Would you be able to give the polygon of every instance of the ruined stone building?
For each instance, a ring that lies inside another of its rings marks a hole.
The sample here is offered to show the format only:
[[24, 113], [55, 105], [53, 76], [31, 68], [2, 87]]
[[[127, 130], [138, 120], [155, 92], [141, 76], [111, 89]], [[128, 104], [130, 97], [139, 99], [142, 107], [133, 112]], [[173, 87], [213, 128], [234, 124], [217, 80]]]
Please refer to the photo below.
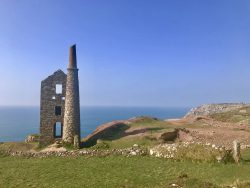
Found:
[[79, 91], [78, 70], [77, 66], [76, 53], [76, 46], [74, 45], [70, 48], [69, 55], [69, 62], [67, 72], [67, 76], [62, 70], [58, 70], [41, 82], [41, 88], [40, 111], [40, 145], [47, 145], [57, 140], [62, 140], [69, 143], [73, 144], [74, 140], [74, 137], [78, 137], [78, 143], [80, 139], [80, 112]]

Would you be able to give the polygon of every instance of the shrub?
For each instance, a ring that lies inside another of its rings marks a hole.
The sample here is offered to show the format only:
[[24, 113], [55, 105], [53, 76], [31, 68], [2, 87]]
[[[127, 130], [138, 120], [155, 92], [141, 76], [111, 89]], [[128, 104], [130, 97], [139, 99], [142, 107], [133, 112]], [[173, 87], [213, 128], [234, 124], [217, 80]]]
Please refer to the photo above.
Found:
[[1, 150], [0, 151], [0, 158], [8, 156], [8, 155], [5, 151]]
[[73, 144], [66, 142], [62, 142], [62, 147], [66, 148], [67, 150], [71, 150], [75, 149]]
[[185, 147], [178, 147], [177, 151], [174, 158], [178, 160], [186, 160], [204, 162], [223, 162], [225, 163], [234, 161], [232, 156], [231, 151], [229, 151], [224, 149], [212, 148], [214, 147], [198, 144], [191, 144]]
[[101, 141], [100, 140], [97, 144], [90, 148], [95, 149], [109, 149], [110, 147], [110, 146], [107, 142]]
[[150, 155], [153, 155], [157, 157], [170, 158], [180, 161], [186, 161], [184, 160], [203, 162], [221, 162], [226, 163], [235, 161], [233, 159], [233, 158], [231, 150], [226, 150], [226, 149], [213, 146], [209, 145], [198, 144], [192, 143], [193, 144], [187, 143], [180, 143], [178, 144], [165, 144], [157, 146], [151, 149], [150, 150]]

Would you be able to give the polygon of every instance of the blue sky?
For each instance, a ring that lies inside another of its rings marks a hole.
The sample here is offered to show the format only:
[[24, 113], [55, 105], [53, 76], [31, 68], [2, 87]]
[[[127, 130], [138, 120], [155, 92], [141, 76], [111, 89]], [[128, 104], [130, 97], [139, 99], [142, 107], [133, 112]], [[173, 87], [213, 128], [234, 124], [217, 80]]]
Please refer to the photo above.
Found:
[[68, 63], [68, 49], [73, 43], [77, 44], [81, 105], [158, 106], [194, 106], [206, 103], [229, 102], [250, 102], [250, 1], [244, 0], [203, 0], [87, 0], [0, 0], [0, 105], [39, 105], [40, 97], [40, 82], [59, 68], [65, 71]]

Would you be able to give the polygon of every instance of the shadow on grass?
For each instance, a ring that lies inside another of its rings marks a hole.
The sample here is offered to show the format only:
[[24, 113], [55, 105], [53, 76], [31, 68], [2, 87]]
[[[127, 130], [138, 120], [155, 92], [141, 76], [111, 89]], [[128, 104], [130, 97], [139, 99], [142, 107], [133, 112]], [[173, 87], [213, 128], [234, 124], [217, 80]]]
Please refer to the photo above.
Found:
[[124, 123], [117, 123], [96, 133], [91, 136], [85, 140], [81, 143], [81, 147], [90, 147], [96, 145], [98, 139], [99, 140], [109, 140], [109, 141], [118, 139], [124, 136], [124, 133], [130, 126]]
[[165, 128], [157, 127], [152, 127], [150, 128], [146, 128], [138, 129], [128, 132], [123, 132], [125, 133], [121, 136], [126, 136], [139, 134], [147, 132], [153, 132], [158, 131], [163, 129]]
[[242, 150], [241, 157], [242, 157], [242, 161], [248, 163], [250, 163], [250, 149], [244, 149], [246, 150]]
[[158, 131], [163, 129], [165, 128], [157, 127], [143, 128], [134, 130], [127, 132], [126, 131], [130, 126], [126, 124], [122, 123], [119, 123], [115, 124], [94, 134], [85, 140], [81, 143], [81, 148], [91, 147], [97, 144], [97, 140], [105, 140], [110, 141], [114, 140], [119, 139], [126, 136], [135, 135], [147, 132], [151, 132]]

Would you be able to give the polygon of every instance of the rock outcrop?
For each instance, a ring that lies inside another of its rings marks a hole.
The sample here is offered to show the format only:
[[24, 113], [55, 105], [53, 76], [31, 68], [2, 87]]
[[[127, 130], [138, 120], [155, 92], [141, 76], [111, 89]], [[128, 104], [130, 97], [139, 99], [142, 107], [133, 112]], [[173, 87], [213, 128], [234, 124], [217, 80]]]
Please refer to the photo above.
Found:
[[31, 135], [28, 135], [25, 140], [26, 143], [39, 142], [40, 136], [35, 134]]
[[224, 103], [220, 104], [209, 104], [198, 106], [200, 107], [193, 108], [183, 117], [186, 118], [203, 116], [207, 116], [218, 113], [222, 113], [226, 112], [231, 111], [242, 108], [243, 107], [250, 106], [250, 104], [240, 103]]

